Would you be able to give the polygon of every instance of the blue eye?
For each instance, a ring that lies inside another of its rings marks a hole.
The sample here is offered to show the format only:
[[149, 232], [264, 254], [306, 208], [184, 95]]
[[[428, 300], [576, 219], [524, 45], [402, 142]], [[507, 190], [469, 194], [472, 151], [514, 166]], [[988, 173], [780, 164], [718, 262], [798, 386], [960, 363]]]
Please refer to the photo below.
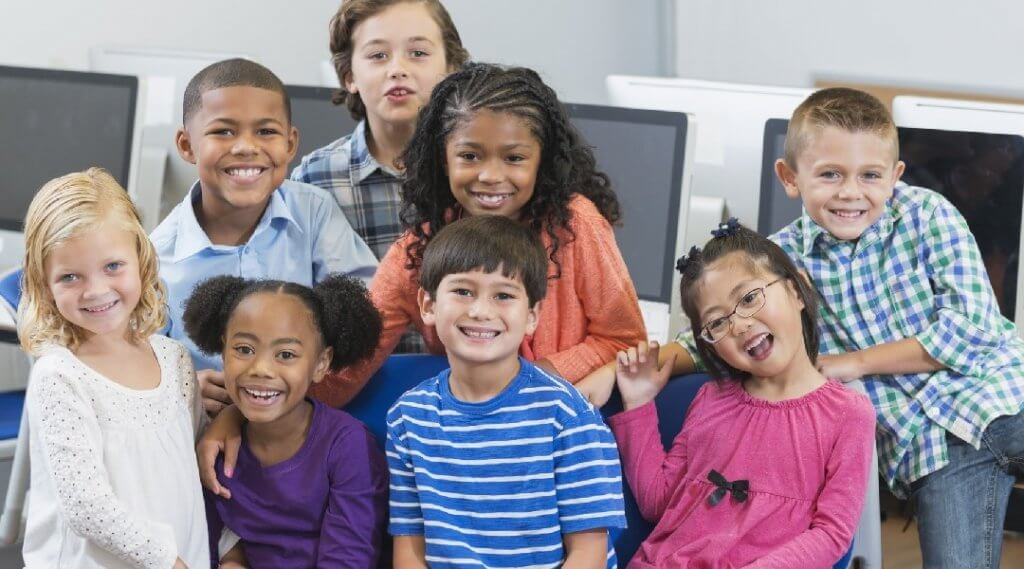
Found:
[[68, 283], [72, 282], [78, 279], [78, 276], [74, 274], [66, 274], [61, 276], [58, 280], [60, 281], [58, 282]]
[[125, 265], [125, 263], [120, 261], [115, 261], [108, 264], [104, 267], [106, 271], [111, 272], [115, 272], [119, 269]]

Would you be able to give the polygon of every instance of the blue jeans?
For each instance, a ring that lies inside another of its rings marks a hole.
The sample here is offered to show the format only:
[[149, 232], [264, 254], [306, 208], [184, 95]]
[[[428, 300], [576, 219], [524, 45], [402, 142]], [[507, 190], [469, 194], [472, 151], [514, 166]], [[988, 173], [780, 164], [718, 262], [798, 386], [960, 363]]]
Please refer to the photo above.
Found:
[[1002, 542], [1002, 534], [1009, 496], [1016, 476], [1024, 474], [1024, 412], [995, 419], [983, 433], [981, 447], [977, 450], [953, 435], [946, 434], [950, 464], [912, 484], [912, 497], [916, 502], [919, 532], [924, 568], [994, 569], [999, 567]]

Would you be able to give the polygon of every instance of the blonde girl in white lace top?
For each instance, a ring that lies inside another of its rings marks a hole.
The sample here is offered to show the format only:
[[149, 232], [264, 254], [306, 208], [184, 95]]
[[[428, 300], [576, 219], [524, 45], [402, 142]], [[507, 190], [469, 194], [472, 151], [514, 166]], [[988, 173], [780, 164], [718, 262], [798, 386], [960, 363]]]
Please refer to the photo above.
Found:
[[157, 276], [158, 260], [126, 192], [107, 172], [95, 168], [52, 180], [37, 193], [26, 215], [23, 293], [18, 311], [19, 333], [24, 350], [38, 357], [31, 374], [26, 403], [30, 435], [31, 483], [23, 557], [28, 567], [193, 569], [209, 566], [207, 529], [193, 446], [203, 415], [196, 393], [195, 375], [188, 354], [180, 344], [156, 334], [165, 324], [166, 293]]

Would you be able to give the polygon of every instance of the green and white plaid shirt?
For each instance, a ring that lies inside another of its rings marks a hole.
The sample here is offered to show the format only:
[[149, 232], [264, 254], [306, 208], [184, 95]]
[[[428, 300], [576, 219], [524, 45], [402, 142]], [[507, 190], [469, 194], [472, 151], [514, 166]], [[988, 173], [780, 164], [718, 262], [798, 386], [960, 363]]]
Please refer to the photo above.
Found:
[[[897, 496], [907, 497], [910, 483], [948, 464], [946, 431], [978, 448], [985, 428], [997, 417], [1019, 413], [1024, 403], [1024, 346], [1013, 323], [1002, 317], [975, 240], [961, 214], [944, 197], [928, 189], [898, 184], [881, 218], [856, 243], [835, 239], [806, 214], [771, 236], [810, 277], [820, 293], [821, 353], [832, 354], [855, 351], [908, 338], [916, 338], [927, 352], [947, 369], [932, 373], [868, 376], [863, 381], [877, 413], [879, 470]], [[691, 354], [697, 354], [690, 333], [679, 337]]]

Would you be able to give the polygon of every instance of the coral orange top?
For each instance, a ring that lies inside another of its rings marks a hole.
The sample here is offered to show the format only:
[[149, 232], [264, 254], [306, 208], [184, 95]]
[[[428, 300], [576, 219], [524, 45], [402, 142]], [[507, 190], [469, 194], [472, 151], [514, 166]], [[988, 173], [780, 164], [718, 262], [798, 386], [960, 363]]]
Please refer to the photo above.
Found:
[[[531, 361], [547, 359], [566, 380], [575, 382], [614, 358], [616, 352], [635, 345], [647, 337], [636, 292], [615, 240], [611, 226], [589, 199], [575, 194], [569, 204], [570, 216], [569, 225], [575, 236], [573, 241], [563, 229], [558, 231], [560, 246], [556, 255], [561, 266], [561, 276], [549, 280], [547, 294], [541, 308], [539, 323], [533, 335], [525, 337], [519, 353]], [[444, 349], [433, 327], [423, 324], [417, 303], [418, 271], [406, 269], [407, 259], [406, 248], [416, 238], [408, 231], [391, 248], [381, 262], [371, 286], [371, 295], [383, 318], [383, 330], [376, 352], [367, 362], [344, 370], [312, 386], [311, 395], [333, 406], [342, 406], [352, 399], [391, 353], [410, 323], [422, 333], [430, 352], [444, 355]], [[552, 243], [546, 231], [541, 231], [541, 241], [547, 249]], [[549, 275], [555, 274], [556, 266], [549, 264]]]

